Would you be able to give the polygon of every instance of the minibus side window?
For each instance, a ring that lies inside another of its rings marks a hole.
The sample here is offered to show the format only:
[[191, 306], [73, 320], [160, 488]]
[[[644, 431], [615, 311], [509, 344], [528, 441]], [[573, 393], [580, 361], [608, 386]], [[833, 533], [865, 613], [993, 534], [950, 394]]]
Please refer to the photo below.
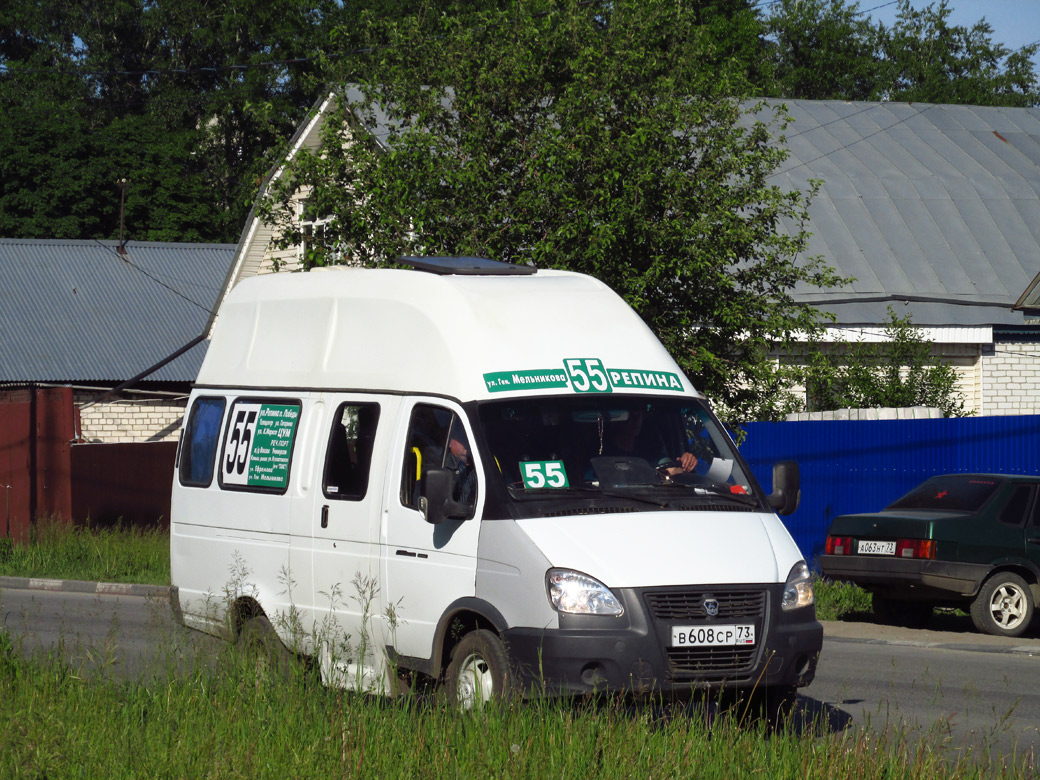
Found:
[[339, 500], [362, 500], [367, 492], [373, 447], [379, 414], [379, 405], [372, 403], [354, 404], [344, 403], [339, 408], [333, 420], [328, 444], [323, 477], [323, 491], [327, 498]]
[[196, 399], [193, 405], [182, 437], [179, 470], [181, 484], [188, 486], [206, 487], [211, 484], [214, 473], [214, 463], [219, 437], [220, 428], [226, 403], [225, 398], [213, 398], [201, 397]]
[[415, 406], [412, 412], [405, 448], [401, 492], [401, 504], [418, 510], [422, 477], [428, 469], [442, 467], [451, 469], [455, 475], [455, 489], [453, 498], [456, 502], [473, 507], [476, 495], [476, 478], [469, 441], [460, 418], [451, 410], [431, 405], [421, 404]]

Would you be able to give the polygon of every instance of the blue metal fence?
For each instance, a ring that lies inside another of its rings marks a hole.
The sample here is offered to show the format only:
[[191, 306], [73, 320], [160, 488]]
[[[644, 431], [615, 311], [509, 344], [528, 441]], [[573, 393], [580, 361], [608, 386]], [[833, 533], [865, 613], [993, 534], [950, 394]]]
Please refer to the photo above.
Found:
[[772, 464], [779, 460], [797, 460], [801, 475], [801, 504], [794, 514], [782, 519], [810, 564], [822, 553], [830, 521], [839, 514], [878, 511], [928, 477], [938, 474], [960, 472], [1040, 474], [1040, 415], [880, 421], [816, 421], [749, 424], [741, 452], [767, 493], [772, 487]]

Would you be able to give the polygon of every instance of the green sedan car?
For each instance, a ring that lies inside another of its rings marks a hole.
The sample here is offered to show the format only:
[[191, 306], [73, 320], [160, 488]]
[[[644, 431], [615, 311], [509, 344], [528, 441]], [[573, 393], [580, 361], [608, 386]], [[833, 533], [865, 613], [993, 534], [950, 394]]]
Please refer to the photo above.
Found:
[[936, 606], [952, 606], [968, 610], [978, 631], [995, 635], [1018, 636], [1029, 628], [1040, 593], [1040, 477], [981, 474], [951, 474], [930, 478], [880, 512], [837, 516], [830, 526], [824, 555], [818, 557], [821, 569], [828, 578], [856, 583], [873, 594], [874, 611], [883, 621], [907, 625], [922, 625]]

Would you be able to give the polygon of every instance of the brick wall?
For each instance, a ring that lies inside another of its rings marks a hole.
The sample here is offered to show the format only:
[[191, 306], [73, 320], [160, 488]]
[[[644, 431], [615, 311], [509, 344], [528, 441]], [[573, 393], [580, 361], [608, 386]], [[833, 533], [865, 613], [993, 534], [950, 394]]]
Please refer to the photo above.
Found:
[[157, 398], [133, 394], [128, 394], [83, 408], [83, 404], [92, 401], [99, 393], [75, 393], [74, 401], [80, 411], [82, 438], [89, 442], [116, 443], [159, 441], [176, 441], [186, 406], [187, 397], [171, 397]]
[[985, 351], [982, 358], [981, 404], [977, 407], [979, 415], [994, 416], [1028, 414], [1040, 414], [1040, 343], [996, 343], [993, 348]]

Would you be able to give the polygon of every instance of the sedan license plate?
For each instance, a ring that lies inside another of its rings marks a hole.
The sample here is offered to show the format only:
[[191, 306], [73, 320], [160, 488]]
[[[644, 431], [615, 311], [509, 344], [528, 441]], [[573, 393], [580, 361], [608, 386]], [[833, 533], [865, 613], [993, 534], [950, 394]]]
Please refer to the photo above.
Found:
[[896, 549], [896, 541], [879, 541], [859, 540], [857, 550], [859, 554], [868, 555], [895, 555]]
[[755, 641], [755, 626], [751, 624], [740, 624], [736, 625], [728, 625], [672, 626], [672, 647], [679, 647], [753, 645]]

